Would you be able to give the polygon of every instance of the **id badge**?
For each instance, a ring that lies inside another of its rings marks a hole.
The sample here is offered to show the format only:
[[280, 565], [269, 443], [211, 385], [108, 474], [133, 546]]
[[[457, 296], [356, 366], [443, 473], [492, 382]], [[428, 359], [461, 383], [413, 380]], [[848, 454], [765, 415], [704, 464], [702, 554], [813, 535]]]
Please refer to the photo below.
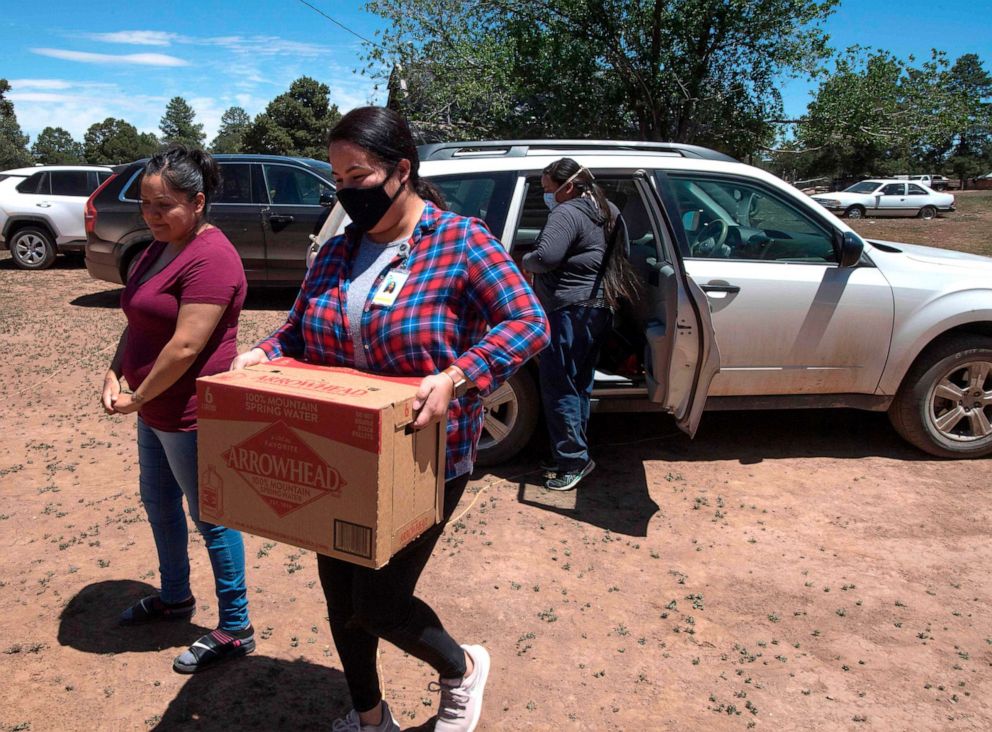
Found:
[[372, 304], [377, 306], [390, 307], [394, 304], [400, 291], [409, 277], [409, 271], [400, 269], [396, 269], [388, 272], [383, 279], [372, 300]]

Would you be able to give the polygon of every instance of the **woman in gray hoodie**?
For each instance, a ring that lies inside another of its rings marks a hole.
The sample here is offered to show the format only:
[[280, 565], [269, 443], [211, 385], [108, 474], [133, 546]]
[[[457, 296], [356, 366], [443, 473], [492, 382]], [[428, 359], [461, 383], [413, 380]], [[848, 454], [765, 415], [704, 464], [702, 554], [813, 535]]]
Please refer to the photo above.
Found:
[[540, 386], [552, 451], [551, 459], [541, 467], [547, 471], [545, 487], [551, 490], [571, 491], [596, 466], [589, 454], [586, 436], [591, 394], [600, 344], [612, 324], [612, 313], [623, 298], [631, 296], [636, 285], [626, 261], [626, 231], [616, 206], [607, 200], [590, 171], [569, 158], [562, 158], [544, 169], [541, 181], [550, 214], [533, 250], [522, 259], [523, 268], [535, 274], [535, 290], [548, 315], [552, 343], [539, 357]]

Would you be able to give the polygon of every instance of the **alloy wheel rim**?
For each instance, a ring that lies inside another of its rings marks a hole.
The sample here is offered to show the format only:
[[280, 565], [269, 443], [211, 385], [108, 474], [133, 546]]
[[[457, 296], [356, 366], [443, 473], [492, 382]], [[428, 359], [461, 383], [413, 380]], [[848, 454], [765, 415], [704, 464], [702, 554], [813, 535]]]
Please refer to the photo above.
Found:
[[932, 427], [946, 442], [959, 445], [992, 440], [992, 361], [977, 360], [952, 366], [935, 382], [927, 398], [927, 417]]
[[487, 448], [499, 443], [508, 436], [516, 424], [519, 413], [519, 406], [514, 392], [508, 383], [505, 383], [495, 391], [483, 399], [484, 416], [483, 431], [479, 446], [481, 448]]
[[25, 263], [33, 265], [39, 263], [44, 260], [46, 252], [46, 248], [44, 240], [39, 236], [31, 234], [31, 235], [22, 236], [17, 242], [15, 246], [15, 251], [19, 260]]

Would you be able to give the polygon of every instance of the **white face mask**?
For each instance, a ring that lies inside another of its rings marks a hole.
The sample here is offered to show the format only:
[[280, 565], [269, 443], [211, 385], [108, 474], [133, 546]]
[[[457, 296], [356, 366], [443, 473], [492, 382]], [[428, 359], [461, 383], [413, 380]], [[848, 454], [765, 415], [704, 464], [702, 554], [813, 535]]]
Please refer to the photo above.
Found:
[[543, 195], [545, 203], [549, 211], [554, 209], [558, 204], [556, 197], [557, 193], [574, 180], [585, 168], [581, 168], [576, 173], [571, 176], [564, 182], [553, 192], [545, 192]]

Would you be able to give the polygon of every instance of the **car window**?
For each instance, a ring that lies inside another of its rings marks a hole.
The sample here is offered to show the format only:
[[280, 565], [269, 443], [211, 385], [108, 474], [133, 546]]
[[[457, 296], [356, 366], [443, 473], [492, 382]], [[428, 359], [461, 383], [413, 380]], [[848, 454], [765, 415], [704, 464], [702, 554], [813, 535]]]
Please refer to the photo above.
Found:
[[33, 174], [17, 185], [17, 191], [24, 194], [50, 194], [49, 179], [49, 175], [47, 171], [40, 171]]
[[220, 189], [216, 198], [216, 203], [235, 204], [252, 204], [251, 165], [246, 163], [225, 163], [220, 166], [221, 176], [221, 182]]
[[[596, 175], [596, 182], [603, 190], [607, 198], [618, 207], [627, 224], [628, 232], [632, 244], [639, 244], [654, 250], [654, 233], [643, 202], [631, 178]], [[544, 201], [540, 176], [531, 176], [526, 181], [526, 194], [520, 219], [514, 238], [514, 246], [525, 246], [535, 242], [546, 221], [549, 212]]]
[[905, 195], [905, 184], [899, 183], [892, 183], [884, 186], [879, 193], [882, 195]]
[[333, 193], [332, 189], [315, 176], [302, 170], [285, 165], [265, 164], [263, 166], [266, 186], [270, 203], [274, 205], [320, 205], [322, 191], [329, 195]]
[[448, 209], [461, 215], [475, 217], [483, 220], [491, 231], [498, 237], [503, 233], [512, 192], [515, 174], [511, 172], [482, 173], [431, 177], [430, 181], [439, 188], [445, 199]]
[[914, 184], [908, 184], [908, 195], [928, 195], [928, 192], [919, 186]]
[[88, 179], [88, 171], [53, 171], [50, 173], [51, 179], [51, 191], [53, 195], [74, 196], [86, 197], [92, 192]]
[[857, 193], [871, 193], [876, 189], [878, 185], [876, 182], [868, 181], [863, 181], [852, 185], [845, 189], [844, 192]]
[[140, 201], [140, 185], [142, 176], [143, 166], [138, 166], [136, 170], [133, 173], [130, 181], [121, 196], [122, 200], [136, 201]]
[[98, 178], [98, 186], [102, 184], [114, 174], [110, 172], [99, 171], [97, 174]]
[[679, 213], [690, 245], [690, 257], [799, 262], [836, 262], [832, 230], [784, 197], [759, 185], [731, 179], [705, 177], [686, 174], [669, 174], [669, 180], [680, 209]]

